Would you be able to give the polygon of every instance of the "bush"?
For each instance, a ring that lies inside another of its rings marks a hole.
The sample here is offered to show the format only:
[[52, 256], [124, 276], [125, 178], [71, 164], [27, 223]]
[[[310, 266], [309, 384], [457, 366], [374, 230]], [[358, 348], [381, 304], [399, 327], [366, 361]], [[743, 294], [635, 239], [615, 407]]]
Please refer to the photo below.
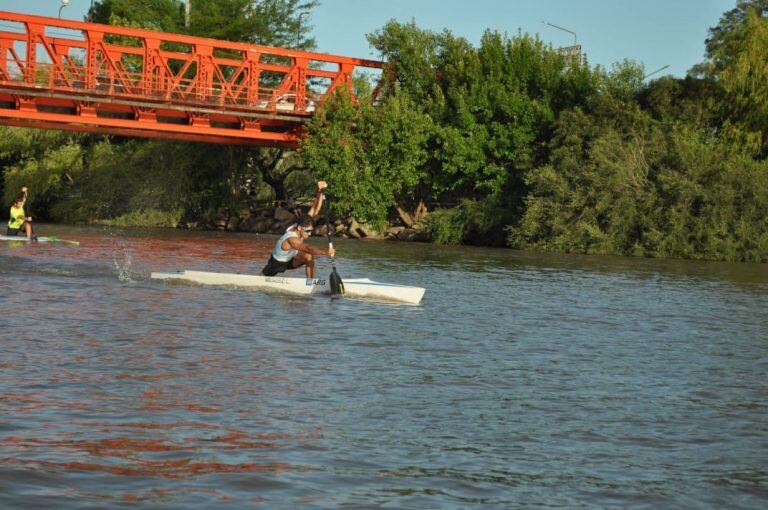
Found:
[[426, 219], [426, 229], [433, 241], [439, 244], [454, 245], [464, 243], [490, 245], [503, 245], [503, 227], [508, 217], [508, 212], [490, 200], [483, 202], [466, 199], [454, 208], [438, 209], [430, 213]]
[[96, 221], [97, 224], [118, 227], [164, 227], [175, 228], [180, 222], [182, 215], [182, 210], [170, 211], [162, 211], [154, 209], [133, 211], [113, 219]]
[[507, 244], [514, 248], [583, 253], [743, 261], [768, 261], [768, 164], [754, 159], [746, 152], [705, 132], [677, 122], [664, 123], [649, 120], [644, 113], [626, 118], [622, 124], [607, 127], [587, 120], [583, 113], [573, 111], [562, 115], [552, 142], [550, 163], [535, 169], [526, 177], [529, 192], [525, 199], [525, 212], [517, 222], [508, 228]]

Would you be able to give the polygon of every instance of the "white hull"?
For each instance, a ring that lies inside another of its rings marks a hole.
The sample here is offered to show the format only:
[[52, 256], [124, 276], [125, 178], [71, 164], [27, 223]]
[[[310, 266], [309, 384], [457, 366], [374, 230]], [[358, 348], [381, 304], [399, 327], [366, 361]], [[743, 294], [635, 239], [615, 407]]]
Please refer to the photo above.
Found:
[[34, 241], [31, 240], [24, 235], [14, 236], [10, 236], [0, 235], [0, 241], [7, 241], [28, 242], [51, 243], [61, 243], [70, 245], [75, 246], [79, 246], [79, 242], [75, 241], [61, 239], [57, 237], [39, 237]]
[[[330, 281], [326, 278], [317, 278], [313, 279], [284, 277], [278, 276], [271, 277], [240, 274], [232, 274], [182, 270], [168, 273], [156, 272], [151, 273], [152, 279], [185, 281], [204, 285], [225, 286], [258, 290], [268, 290], [287, 293], [304, 295], [321, 293], [330, 295]], [[414, 304], [419, 304], [425, 292], [425, 288], [376, 282], [369, 279], [345, 279], [343, 281], [346, 297], [377, 299]]]

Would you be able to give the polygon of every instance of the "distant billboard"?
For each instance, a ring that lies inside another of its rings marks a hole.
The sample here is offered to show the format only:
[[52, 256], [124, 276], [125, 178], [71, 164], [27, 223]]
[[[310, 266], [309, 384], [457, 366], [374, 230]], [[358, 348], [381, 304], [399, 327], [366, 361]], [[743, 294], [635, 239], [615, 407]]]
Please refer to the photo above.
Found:
[[555, 51], [559, 54], [568, 59], [572, 58], [576, 58], [580, 60], [581, 54], [581, 45], [575, 45], [571, 46], [558, 48]]

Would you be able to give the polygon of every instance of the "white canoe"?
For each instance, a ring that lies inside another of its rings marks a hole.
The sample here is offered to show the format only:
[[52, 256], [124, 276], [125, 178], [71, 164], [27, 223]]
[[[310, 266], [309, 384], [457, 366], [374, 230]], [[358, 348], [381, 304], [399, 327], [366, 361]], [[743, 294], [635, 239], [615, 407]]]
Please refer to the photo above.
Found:
[[[317, 278], [313, 279], [275, 276], [271, 277], [253, 275], [220, 273], [183, 270], [175, 272], [151, 272], [151, 279], [168, 280], [175, 280], [205, 285], [223, 286], [259, 290], [268, 290], [287, 293], [304, 295], [321, 293], [330, 294], [330, 281], [326, 278]], [[414, 304], [419, 304], [425, 292], [425, 288], [377, 282], [369, 279], [351, 279], [343, 278], [344, 297], [350, 297], [376, 299]]]
[[25, 235], [21, 236], [12, 236], [0, 235], [0, 241], [9, 241], [28, 242], [51, 243], [60, 243], [75, 246], [79, 246], [79, 241], [74, 241], [61, 239], [57, 237], [45, 237], [41, 236], [36, 238], [34, 241], [26, 237]]

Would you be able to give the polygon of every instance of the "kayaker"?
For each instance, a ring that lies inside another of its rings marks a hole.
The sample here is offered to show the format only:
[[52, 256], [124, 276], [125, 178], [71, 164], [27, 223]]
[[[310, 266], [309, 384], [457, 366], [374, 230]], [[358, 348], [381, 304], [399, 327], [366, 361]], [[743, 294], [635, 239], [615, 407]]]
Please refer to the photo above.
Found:
[[323, 198], [322, 190], [327, 187], [327, 182], [318, 180], [316, 196], [308, 213], [298, 212], [297, 222], [290, 226], [278, 240], [266, 266], [262, 269], [261, 274], [265, 276], [273, 276], [291, 269], [295, 269], [305, 265], [306, 278], [314, 278], [314, 257], [323, 255], [328, 256], [333, 256], [335, 252], [332, 248], [325, 250], [313, 247], [303, 243], [304, 239], [310, 237], [313, 227], [313, 221], [320, 211], [322, 206]]
[[32, 226], [31, 227], [32, 217], [25, 214], [24, 207], [26, 200], [26, 193], [22, 191], [14, 200], [10, 210], [10, 219], [7, 225], [6, 236], [18, 236], [19, 232], [23, 230], [29, 239], [33, 239]]

